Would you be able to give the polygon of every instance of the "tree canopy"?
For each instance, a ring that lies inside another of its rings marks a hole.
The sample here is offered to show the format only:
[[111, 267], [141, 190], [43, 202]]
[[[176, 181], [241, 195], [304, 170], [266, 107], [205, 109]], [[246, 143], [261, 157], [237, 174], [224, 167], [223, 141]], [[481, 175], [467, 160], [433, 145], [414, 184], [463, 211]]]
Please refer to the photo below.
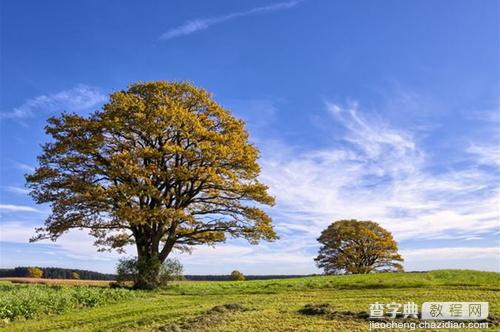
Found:
[[[259, 205], [274, 205], [274, 198], [268, 194], [266, 185], [259, 182], [258, 150], [249, 141], [244, 122], [216, 103], [208, 92], [189, 83], [160, 81], [133, 84], [126, 90], [113, 93], [102, 109], [86, 117], [75, 114], [65, 114], [49, 118], [46, 133], [53, 139], [43, 146], [43, 153], [38, 157], [39, 165], [33, 174], [26, 177], [36, 203], [50, 203], [53, 211], [32, 241], [47, 238], [54, 240], [70, 229], [88, 229], [100, 248], [122, 250], [127, 244], [136, 244], [139, 264], [145, 269], [157, 269], [173, 249], [189, 250], [190, 246], [202, 244], [214, 244], [225, 240], [227, 236], [247, 238], [251, 243], [276, 239], [271, 219]], [[154, 287], [154, 280], [142, 280], [138, 287], [145, 288]], [[142, 275], [157, 275], [157, 271], [141, 271]]]
[[27, 271], [27, 275], [26, 276], [30, 278], [42, 278], [43, 276], [43, 272], [40, 268], [36, 267], [28, 267]]
[[323, 245], [320, 249], [319, 254], [315, 259], [318, 267], [323, 268], [326, 274], [355, 274], [368, 273], [376, 271], [402, 271], [403, 268], [400, 262], [404, 261], [398, 253], [397, 245], [390, 233], [376, 223], [371, 221], [341, 220], [333, 223], [324, 230], [318, 240]]
[[231, 280], [236, 281], [244, 281], [245, 279], [245, 277], [243, 273], [237, 270], [235, 270], [231, 272], [230, 276]]

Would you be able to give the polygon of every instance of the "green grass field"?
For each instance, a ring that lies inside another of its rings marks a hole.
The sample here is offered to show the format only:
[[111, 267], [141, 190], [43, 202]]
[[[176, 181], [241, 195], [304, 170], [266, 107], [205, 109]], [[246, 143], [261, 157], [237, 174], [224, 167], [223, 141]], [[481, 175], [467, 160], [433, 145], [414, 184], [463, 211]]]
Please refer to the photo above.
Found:
[[[401, 303], [412, 301], [418, 304], [427, 301], [489, 301], [493, 325], [498, 324], [500, 313], [500, 273], [443, 270], [424, 273], [378, 274], [342, 276], [323, 276], [292, 279], [234, 282], [180, 282], [166, 289], [152, 292], [141, 292], [107, 289], [108, 293], [93, 294], [93, 290], [86, 291], [97, 299], [88, 306], [70, 298], [77, 297], [83, 299], [85, 290], [70, 290], [71, 286], [3, 285], [0, 289], [0, 310], [19, 293], [25, 295], [16, 297], [28, 300], [32, 297], [23, 293], [31, 289], [42, 298], [66, 298], [67, 308], [59, 310], [39, 310], [29, 319], [18, 316], [8, 323], [4, 316], [3, 330], [11, 331], [239, 331], [368, 331], [368, 320], [361, 315], [368, 311], [368, 305], [375, 302], [384, 303], [394, 302]], [[329, 303], [333, 314], [308, 315], [298, 312], [308, 304], [322, 304]], [[48, 297], [41, 296], [44, 290], [53, 293]], [[42, 306], [50, 306], [50, 301], [42, 302]], [[114, 291], [121, 292], [119, 296], [112, 296]], [[499, 325], [489, 328], [498, 331]]]

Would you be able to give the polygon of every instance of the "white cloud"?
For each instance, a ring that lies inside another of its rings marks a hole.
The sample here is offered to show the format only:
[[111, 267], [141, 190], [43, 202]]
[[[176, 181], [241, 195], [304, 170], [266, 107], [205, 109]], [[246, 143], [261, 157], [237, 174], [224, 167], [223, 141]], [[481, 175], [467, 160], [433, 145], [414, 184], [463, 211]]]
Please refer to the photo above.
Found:
[[20, 205], [7, 204], [0, 204], [0, 211], [13, 212], [41, 212], [33, 207]]
[[16, 168], [20, 170], [30, 172], [28, 173], [32, 173], [36, 170], [35, 169], [34, 167], [27, 164], [16, 162], [15, 165]]
[[496, 144], [491, 144], [487, 145], [481, 144], [472, 144], [467, 148], [467, 152], [468, 152], [477, 156], [477, 161], [481, 164], [495, 166], [497, 167], [500, 166], [500, 142], [496, 142]]
[[13, 186], [5, 186], [4, 189], [9, 192], [17, 194], [21, 194], [25, 195], [29, 193], [30, 191], [30, 190], [25, 188]]
[[40, 112], [62, 112], [60, 111], [77, 112], [92, 109], [105, 102], [106, 96], [97, 88], [84, 85], [80, 85], [71, 89], [48, 95], [41, 95], [28, 100], [23, 104], [13, 109], [13, 111], [0, 113], [0, 119], [9, 119], [22, 120], [33, 117]]
[[215, 247], [201, 246], [194, 248], [192, 254], [184, 254], [174, 253], [174, 257], [178, 257], [182, 261], [186, 268], [186, 273], [203, 274], [228, 274], [234, 269], [240, 270], [246, 274], [307, 274], [312, 272], [313, 256], [304, 251], [304, 242], [287, 239], [284, 239], [273, 243], [262, 243], [257, 246], [249, 245], [241, 240], [232, 241], [228, 244], [221, 244]]
[[426, 248], [403, 250], [401, 252], [405, 260], [413, 262], [422, 261], [455, 259], [453, 260], [482, 259], [487, 258], [498, 259], [500, 252], [500, 247], [441, 247], [439, 248]]
[[262, 7], [258, 7], [245, 11], [232, 13], [216, 17], [199, 19], [190, 20], [179, 26], [169, 30], [160, 36], [159, 40], [168, 40], [177, 37], [188, 35], [198, 31], [204, 30], [210, 27], [210, 26], [218, 24], [241, 17], [288, 9], [294, 7], [303, 0], [298, 0], [296, 1], [282, 2]]
[[0, 237], [0, 241], [4, 241], [24, 243], [28, 243], [30, 238], [34, 235], [35, 231], [35, 227], [27, 227], [24, 222], [20, 221], [11, 221], [9, 222], [2, 222], [1, 225]]
[[500, 247], [488, 246], [473, 247], [469, 246], [452, 246], [448, 247], [435, 247], [412, 249], [402, 250], [401, 253], [405, 259], [404, 266], [407, 271], [438, 269], [448, 268], [451, 269], [474, 269], [478, 270], [500, 272]]
[[379, 119], [361, 112], [355, 103], [347, 107], [327, 102], [327, 110], [346, 131], [341, 142], [330, 147], [311, 151], [305, 151], [282, 144], [275, 143], [263, 150], [262, 181], [270, 186], [270, 190], [277, 199], [277, 206], [271, 210], [280, 233], [313, 247], [321, 231], [333, 221], [341, 219], [375, 220], [393, 232], [397, 241], [416, 239], [469, 239], [494, 232], [500, 225], [498, 178], [495, 174], [475, 167], [482, 160], [472, 161], [473, 165], [468, 168], [453, 168], [437, 171], [431, 169], [432, 162], [423, 147], [411, 133], [396, 129]]
[[[77, 230], [71, 230], [63, 235], [55, 242], [48, 240], [39, 241], [31, 245], [35, 246], [38, 244], [49, 244], [58, 249], [62, 249], [65, 256], [72, 259], [98, 261], [105, 261], [116, 260], [120, 255], [115, 252], [98, 252], [96, 247], [93, 245], [94, 241], [94, 238], [83, 231]], [[36, 235], [35, 228], [41, 226], [41, 224], [34, 225], [23, 221], [7, 221], [1, 223], [0, 241], [22, 243], [28, 243], [30, 238]]]

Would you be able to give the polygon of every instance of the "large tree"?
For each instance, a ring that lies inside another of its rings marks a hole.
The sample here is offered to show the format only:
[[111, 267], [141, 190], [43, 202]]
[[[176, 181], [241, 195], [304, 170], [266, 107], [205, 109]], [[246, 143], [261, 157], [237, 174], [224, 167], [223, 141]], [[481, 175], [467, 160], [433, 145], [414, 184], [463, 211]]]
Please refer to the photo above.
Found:
[[400, 262], [404, 261], [398, 253], [397, 245], [390, 233], [376, 223], [371, 221], [341, 220], [333, 223], [322, 232], [318, 240], [323, 245], [320, 249], [318, 257], [314, 258], [319, 268], [323, 268], [326, 274], [359, 274], [368, 273], [376, 271], [402, 271], [403, 268]]
[[258, 150], [251, 144], [243, 122], [215, 102], [207, 91], [195, 87], [189, 83], [160, 81], [132, 84], [127, 90], [113, 93], [102, 109], [86, 117], [75, 114], [64, 114], [49, 119], [45, 132], [53, 138], [44, 146], [35, 173], [26, 177], [36, 203], [51, 203], [52, 213], [32, 241], [48, 238], [54, 240], [70, 229], [89, 229], [100, 249], [121, 249], [128, 244], [136, 244], [140, 277], [135, 286], [139, 288], [152, 288], [156, 287], [159, 268], [174, 248], [188, 251], [191, 245], [214, 244], [225, 240], [227, 236], [247, 238], [251, 243], [276, 238], [271, 219], [257, 204], [272, 205], [275, 201], [267, 192], [268, 187], [259, 182]]

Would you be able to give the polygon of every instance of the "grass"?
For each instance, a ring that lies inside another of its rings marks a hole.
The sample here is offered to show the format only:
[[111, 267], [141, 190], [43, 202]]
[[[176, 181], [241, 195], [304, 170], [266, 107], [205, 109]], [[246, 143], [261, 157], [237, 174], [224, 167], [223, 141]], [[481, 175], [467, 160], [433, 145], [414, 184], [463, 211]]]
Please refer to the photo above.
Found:
[[[314, 277], [291, 279], [236, 282], [180, 282], [165, 290], [150, 292], [139, 292], [135, 297], [119, 299], [113, 304], [101, 304], [95, 308], [66, 311], [62, 314], [40, 313], [37, 319], [14, 321], [3, 325], [4, 329], [10, 331], [215, 331], [219, 332], [240, 331], [368, 331], [368, 321], [359, 315], [368, 311], [369, 304], [375, 302], [383, 303], [412, 301], [418, 304], [427, 301], [487, 301], [490, 305], [490, 314], [496, 317], [500, 316], [500, 274], [471, 271], [444, 270], [425, 273], [379, 274], [367, 275]], [[10, 287], [47, 288], [51, 286], [13, 285]], [[310, 308], [320, 308], [319, 314], [306, 314]], [[0, 289], [0, 304], [4, 301], [4, 292]], [[328, 315], [321, 314], [323, 308], [327, 308]]]

